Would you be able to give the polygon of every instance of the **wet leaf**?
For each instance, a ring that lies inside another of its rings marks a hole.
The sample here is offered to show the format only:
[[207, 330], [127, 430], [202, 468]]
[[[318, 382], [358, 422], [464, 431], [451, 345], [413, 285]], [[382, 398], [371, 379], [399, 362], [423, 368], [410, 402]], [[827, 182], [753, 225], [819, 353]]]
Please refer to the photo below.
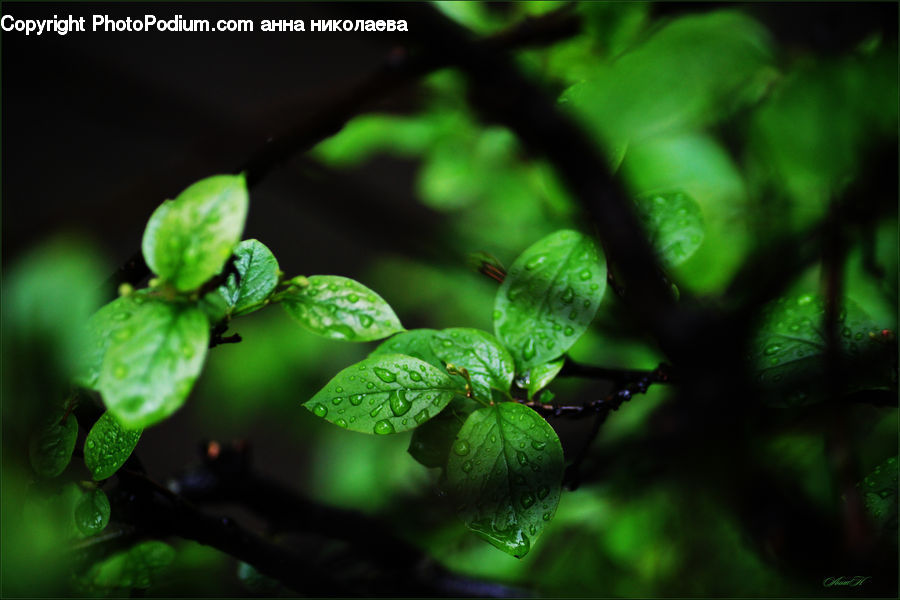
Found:
[[432, 341], [439, 332], [433, 329], [415, 329], [396, 334], [383, 342], [372, 352], [371, 356], [387, 354], [402, 354], [422, 360], [440, 369], [444, 369], [445, 363], [432, 351]]
[[528, 373], [526, 380], [525, 389], [527, 390], [529, 399], [533, 398], [537, 393], [548, 385], [555, 378], [562, 368], [565, 362], [564, 357], [556, 360], [533, 366]]
[[572, 346], [586, 329], [594, 317], [606, 287], [606, 263], [599, 250], [590, 239], [575, 231], [561, 230], [542, 239], [524, 251], [512, 265], [504, 282], [498, 290], [495, 302], [494, 323], [497, 336], [515, 357], [518, 372], [522, 372], [531, 367], [557, 358]]
[[109, 522], [111, 507], [105, 492], [98, 488], [86, 491], [76, 503], [74, 511], [75, 522], [80, 532], [86, 536], [95, 535], [103, 530]]
[[92, 427], [86, 438], [84, 446], [84, 456], [85, 464], [95, 480], [102, 480], [112, 476], [126, 461], [131, 454], [138, 442], [142, 433], [142, 429], [127, 429], [109, 412], [105, 412]]
[[[824, 399], [828, 393], [824, 359], [827, 345], [823, 332], [824, 300], [820, 295], [805, 294], [800, 296], [780, 298], [765, 309], [763, 319], [753, 343], [752, 354], [759, 382], [767, 394], [763, 402], [777, 406], [796, 406], [810, 404]], [[837, 324], [843, 361], [848, 365], [847, 392], [868, 389], [888, 389], [896, 382], [889, 354], [881, 338], [880, 330], [856, 303], [846, 298]]]
[[63, 410], [55, 410], [51, 415], [41, 422], [33, 433], [29, 441], [29, 458], [33, 469], [40, 476], [50, 478], [60, 475], [70, 462], [75, 445], [78, 432], [78, 424], [74, 415], [70, 414], [66, 417]]
[[447, 373], [419, 359], [397, 354], [382, 354], [370, 357], [341, 371], [304, 406], [316, 415], [347, 429], [370, 434], [388, 434], [413, 429], [439, 413], [460, 389]]
[[279, 268], [276, 258], [264, 244], [254, 239], [242, 241], [234, 250], [234, 265], [240, 275], [239, 279], [233, 274], [229, 275], [225, 284], [219, 288], [219, 293], [226, 301], [229, 315], [237, 316], [249, 313], [259, 309], [277, 285]]
[[169, 416], [183, 404], [202, 368], [209, 342], [209, 323], [203, 312], [194, 305], [138, 297], [133, 300], [133, 308], [112, 335], [102, 365], [97, 386], [109, 411], [115, 414], [128, 428], [143, 428], [154, 424]]
[[469, 528], [482, 538], [509, 554], [520, 558], [528, 553], [534, 542], [554, 515], [559, 499], [564, 462], [561, 445], [555, 432], [546, 421], [530, 408], [514, 402], [505, 402], [477, 410], [468, 417], [451, 449], [447, 469], [448, 484], [459, 504], [458, 510]]
[[390, 306], [377, 294], [357, 281], [339, 276], [311, 276], [306, 285], [294, 287], [280, 299], [284, 308], [293, 319], [315, 334], [332, 339], [361, 342], [381, 339], [403, 330], [399, 320]]
[[468, 371], [475, 396], [486, 402], [490, 402], [492, 397], [491, 389], [495, 389], [505, 394], [509, 392], [515, 370], [514, 360], [507, 350], [489, 333], [469, 328], [451, 328], [436, 333], [430, 342], [435, 355], [443, 362]]
[[443, 411], [414, 430], [410, 442], [408, 452], [416, 461], [426, 467], [445, 469], [452, 445], [469, 414], [480, 406], [475, 401], [461, 397], [454, 397]]
[[704, 239], [705, 233], [703, 218], [699, 205], [689, 196], [682, 192], [670, 192], [645, 195], [636, 199], [637, 212], [643, 223], [650, 242], [664, 264], [671, 267], [681, 264], [694, 254]]
[[123, 590], [134, 588], [147, 589], [155, 582], [162, 571], [175, 560], [176, 553], [172, 547], [160, 541], [147, 541], [136, 545], [126, 551], [117, 553], [93, 565], [88, 572], [78, 578], [76, 584], [80, 591], [100, 591]]
[[167, 200], [158, 207], [148, 221], [143, 237], [142, 248], [144, 257], [149, 267], [164, 280], [170, 281], [180, 292], [194, 290], [219, 272], [240, 240], [249, 204], [246, 182], [243, 175], [219, 175], [204, 179], [191, 185], [172, 200]]

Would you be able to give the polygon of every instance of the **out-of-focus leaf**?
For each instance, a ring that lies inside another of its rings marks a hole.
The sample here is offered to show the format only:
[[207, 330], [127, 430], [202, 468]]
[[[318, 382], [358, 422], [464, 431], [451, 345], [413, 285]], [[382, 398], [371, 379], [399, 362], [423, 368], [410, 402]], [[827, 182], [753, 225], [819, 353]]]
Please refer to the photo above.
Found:
[[306, 285], [293, 287], [280, 298], [282, 305], [291, 317], [313, 333], [332, 339], [351, 341], [369, 341], [383, 338], [403, 330], [401, 323], [388, 303], [375, 292], [358, 282], [348, 278], [337, 276], [311, 276]]
[[250, 564], [243, 562], [239, 562], [237, 570], [237, 576], [243, 587], [248, 591], [254, 594], [270, 594], [278, 590], [281, 584], [276, 580], [262, 574]]
[[[798, 297], [781, 298], [767, 307], [753, 345], [753, 358], [760, 384], [766, 392], [765, 402], [778, 406], [804, 405], [822, 400], [826, 394], [825, 357], [827, 342], [822, 332], [822, 325], [825, 308], [824, 298], [806, 293]], [[866, 389], [885, 389], [896, 383], [895, 365], [891, 366], [889, 349], [879, 340], [880, 330], [852, 300], [845, 299], [838, 320], [840, 349], [848, 367], [847, 391]]]
[[160, 541], [146, 541], [134, 546], [129, 550], [117, 553], [95, 564], [83, 575], [76, 579], [77, 590], [85, 592], [107, 592], [116, 590], [147, 589], [156, 581], [166, 567], [174, 561], [176, 554], [172, 547]]
[[65, 415], [64, 411], [58, 410], [52, 412], [50, 416], [43, 420], [32, 434], [29, 445], [29, 458], [33, 469], [40, 476], [50, 478], [60, 475], [69, 463], [75, 446], [78, 430], [77, 418], [72, 414]]
[[858, 484], [868, 513], [881, 532], [896, 543], [897, 539], [898, 515], [898, 465], [896, 457], [891, 457], [879, 465]]
[[695, 201], [683, 192], [672, 192], [644, 195], [636, 199], [637, 212], [646, 229], [649, 241], [665, 264], [669, 266], [675, 266], [690, 258], [701, 244], [705, 234], [701, 210]]
[[445, 372], [419, 359], [399, 354], [379, 354], [342, 370], [321, 390], [304, 404], [313, 414], [347, 429], [364, 433], [389, 434], [413, 429], [439, 413], [459, 390], [459, 385]]
[[514, 356], [520, 373], [530, 367], [559, 357], [579, 338], [594, 317], [606, 287], [606, 263], [599, 250], [590, 239], [575, 231], [563, 230], [546, 237], [529, 247], [517, 258], [497, 293], [494, 308], [494, 323], [497, 336]]
[[108, 498], [102, 489], [97, 488], [85, 492], [75, 505], [74, 514], [76, 525], [82, 534], [89, 536], [95, 535], [103, 530], [109, 522], [111, 508]]
[[152, 425], [169, 416], [183, 404], [202, 368], [209, 343], [209, 323], [203, 312], [194, 305], [168, 302], [136, 296], [132, 302], [133, 310], [128, 312], [122, 324], [113, 334], [102, 365], [97, 386], [109, 411], [115, 414], [128, 428], [142, 428]]
[[769, 36], [756, 21], [738, 12], [720, 11], [705, 14], [681, 17], [663, 27], [641, 44], [624, 53], [610, 64], [599, 65], [592, 78], [567, 90], [561, 99], [576, 111], [605, 139], [610, 142], [640, 140], [663, 133], [715, 122], [742, 104], [760, 97], [772, 75], [765, 67], [771, 59]]
[[85, 464], [95, 480], [102, 480], [112, 476], [128, 459], [138, 442], [142, 433], [142, 429], [127, 429], [109, 412], [105, 412], [92, 427], [86, 438], [84, 446], [84, 456]]
[[143, 255], [149, 267], [162, 278], [169, 281], [180, 291], [194, 290], [218, 273], [238, 243], [243, 230], [249, 203], [245, 176], [219, 175], [204, 179], [189, 186], [173, 200], [167, 200], [156, 209], [147, 224], [142, 243]]
[[469, 529], [504, 552], [519, 557], [526, 555], [555, 512], [559, 499], [563, 465], [563, 452], [558, 438], [550, 425], [532, 409], [514, 402], [502, 403], [477, 410], [468, 417], [452, 447], [447, 466], [447, 479], [452, 492], [460, 504], [459, 511]]
[[409, 118], [390, 115], [361, 115], [351, 120], [340, 132], [317, 145], [313, 151], [314, 155], [325, 162], [337, 166], [353, 166], [379, 152], [384, 152], [401, 156], [415, 156], [425, 151], [430, 146], [434, 133], [432, 125], [425, 117]]

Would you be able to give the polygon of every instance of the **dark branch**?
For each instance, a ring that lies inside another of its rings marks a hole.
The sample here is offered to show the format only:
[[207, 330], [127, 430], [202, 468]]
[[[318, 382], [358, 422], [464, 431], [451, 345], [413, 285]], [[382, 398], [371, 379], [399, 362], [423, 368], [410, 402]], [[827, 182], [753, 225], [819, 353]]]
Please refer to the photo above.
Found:
[[[251, 565], [295, 591], [309, 596], [362, 595], [493, 597], [523, 597], [522, 590], [460, 576], [449, 572], [415, 547], [394, 535], [378, 521], [364, 515], [318, 504], [283, 486], [259, 476], [252, 470], [246, 444], [222, 445], [212, 442], [206, 445], [202, 464], [181, 474], [164, 487], [141, 473], [125, 469], [118, 471], [119, 485], [111, 495], [117, 520], [127, 523], [124, 527], [112, 527], [107, 533], [79, 544], [72, 549], [80, 564], [88, 564], [113, 551], [121, 550], [142, 539], [180, 537], [213, 547]], [[270, 533], [278, 537], [262, 536], [243, 527], [230, 518], [210, 515], [196, 507], [201, 503], [240, 505], [268, 521]], [[344, 571], [333, 568], [331, 561], [361, 565], [359, 570]], [[334, 540], [346, 541], [346, 547], [335, 557]]]

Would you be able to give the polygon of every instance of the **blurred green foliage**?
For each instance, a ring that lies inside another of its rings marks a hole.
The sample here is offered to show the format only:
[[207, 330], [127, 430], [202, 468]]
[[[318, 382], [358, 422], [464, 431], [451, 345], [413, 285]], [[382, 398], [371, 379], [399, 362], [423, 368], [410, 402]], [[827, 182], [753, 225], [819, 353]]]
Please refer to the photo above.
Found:
[[[743, 261], [781, 235], [803, 235], [853, 181], [880, 141], [897, 142], [897, 43], [874, 34], [857, 47], [836, 54], [784, 47], [748, 7], [722, 11], [699, 6], [684, 16], [657, 16], [649, 3], [590, 3], [575, 7], [586, 23], [583, 33], [548, 47], [521, 51], [515, 59], [597, 138], [613, 169], [635, 199], [679, 191], [696, 202], [704, 233], [695, 253], [679, 264], [669, 262], [669, 276], [686, 290], [711, 298], [724, 291]], [[525, 587], [549, 596], [782, 596], [822, 593], [818, 582], [791, 580], [746, 534], [743, 524], [726, 503], [675, 477], [650, 478], [626, 470], [562, 496], [555, 519], [532, 554], [518, 561], [475, 539], [438, 507], [442, 481], [407, 455], [409, 434], [375, 438], [321, 426], [300, 406], [338, 370], [365, 357], [374, 346], [346, 345], [318, 338], [290, 324], [286, 315], [273, 311], [244, 318], [239, 329], [245, 343], [216, 347], [188, 405], [199, 429], [237, 437], [260, 431], [288, 440], [290, 484], [322, 502], [396, 519], [396, 527], [445, 565], [466, 574]], [[501, 126], [481, 124], [466, 102], [466, 83], [457, 72], [445, 70], [423, 80], [420, 107], [404, 114], [363, 114], [311, 152], [316, 159], [349, 173], [379, 156], [414, 162], [418, 168], [415, 188], [419, 201], [442, 219], [442, 235], [433, 242], [454, 258], [485, 250], [508, 266], [525, 247], [556, 229], [582, 226], [575, 203], [550, 167]], [[60, 594], [66, 571], [60, 551], [69, 540], [73, 525], [64, 490], [37, 490], [40, 500], [32, 502], [34, 477], [8, 448], [26, 448], [29, 427], [41, 403], [63, 398], [84, 336], [78, 326], [99, 303], [96, 291], [106, 274], [89, 247], [62, 240], [34, 252], [6, 271], [3, 286], [3, 547], [3, 587], [11, 596]], [[406, 327], [474, 327], [489, 330], [496, 283], [463, 266], [434, 265], [418, 257], [367, 256], [365, 283], [385, 296]], [[850, 248], [846, 266], [845, 294], [867, 314], [875, 328], [897, 332], [898, 222], [894, 214], [859, 236]], [[755, 439], [750, 454], [785, 480], [796, 482], [810, 506], [836, 519], [843, 507], [822, 434], [797, 427]], [[568, 353], [579, 362], [635, 369], [655, 367], [663, 356], [617, 308], [615, 295], [607, 293], [591, 328]], [[154, 593], [229, 593], [223, 573], [234, 573], [233, 561], [205, 547], [185, 543]], [[897, 451], [897, 409], [852, 406], [849, 431], [863, 471], [871, 474]], [[596, 444], [597, 455], [609, 456], [620, 442], [640, 441], [673, 392], [656, 386], [609, 418]], [[479, 34], [489, 34], [556, 7], [558, 3], [441, 2], [439, 10]], [[822, 270], [816, 265], [797, 278], [785, 296], [822, 293]], [[598, 389], [565, 379], [551, 385], [557, 397], [575, 402]], [[95, 585], [111, 573], [133, 573], [131, 559], [123, 553], [94, 572]], [[414, 501], [423, 507], [418, 530], [404, 524], [396, 511]], [[888, 505], [871, 524], [890, 521]], [[23, 518], [23, 502], [38, 515]], [[149, 562], [162, 564], [166, 550]]]

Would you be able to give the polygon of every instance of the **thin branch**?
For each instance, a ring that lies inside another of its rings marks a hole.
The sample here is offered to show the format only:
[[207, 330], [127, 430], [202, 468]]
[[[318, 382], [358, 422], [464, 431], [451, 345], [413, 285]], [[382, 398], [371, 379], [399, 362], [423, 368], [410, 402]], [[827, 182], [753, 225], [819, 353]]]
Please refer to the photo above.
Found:
[[610, 381], [620, 386], [632, 382], [648, 381], [652, 383], [677, 383], [670, 364], [662, 363], [654, 370], [640, 370], [618, 369], [581, 364], [566, 356], [564, 364], [558, 375], [562, 377], [572, 377], [592, 379], [598, 379]]

